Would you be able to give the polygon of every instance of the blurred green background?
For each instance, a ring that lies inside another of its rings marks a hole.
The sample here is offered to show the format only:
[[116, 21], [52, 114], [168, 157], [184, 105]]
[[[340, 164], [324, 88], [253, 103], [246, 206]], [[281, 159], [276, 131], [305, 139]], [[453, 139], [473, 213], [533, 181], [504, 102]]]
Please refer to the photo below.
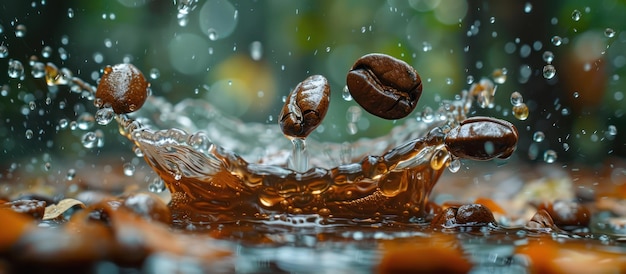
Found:
[[[626, 2], [615, 0], [591, 1], [480, 1], [476, 0], [344, 1], [236, 1], [216, 0], [156, 1], [142, 0], [86, 1], [39, 0], [35, 1], [4, 1], [0, 7], [1, 43], [9, 51], [0, 61], [0, 85], [4, 85], [0, 97], [0, 166], [4, 175], [19, 166], [51, 155], [82, 158], [130, 151], [128, 141], [116, 134], [116, 128], [97, 126], [107, 137], [103, 148], [87, 149], [79, 144], [83, 131], [58, 128], [61, 120], [74, 121], [85, 111], [94, 112], [95, 108], [77, 94], [62, 89], [50, 91], [42, 79], [33, 80], [28, 60], [35, 55], [41, 62], [51, 62], [70, 69], [76, 76], [95, 84], [104, 66], [124, 62], [134, 63], [151, 80], [153, 93], [175, 103], [185, 98], [205, 98], [228, 113], [245, 121], [275, 124], [284, 97], [300, 81], [313, 74], [322, 74], [328, 78], [333, 93], [323, 132], [316, 132], [310, 137], [325, 141], [340, 142], [384, 135], [399, 122], [382, 120], [362, 111], [356, 124], [358, 131], [348, 132], [348, 109], [357, 103], [342, 99], [346, 73], [357, 58], [371, 52], [385, 53], [404, 60], [415, 67], [424, 81], [424, 91], [415, 114], [404, 119], [415, 119], [424, 107], [437, 108], [441, 100], [450, 99], [482, 78], [492, 79], [494, 71], [506, 69], [506, 81], [498, 85], [494, 109], [476, 109], [476, 114], [490, 115], [511, 121], [517, 125], [521, 135], [518, 151], [514, 157], [528, 162], [543, 162], [543, 154], [548, 148], [557, 152], [559, 162], [601, 163], [606, 157], [626, 155], [624, 104], [626, 81], [626, 34], [621, 33], [626, 25]], [[510, 94], [515, 91], [521, 93], [530, 111], [529, 119], [521, 121], [511, 115]], [[20, 60], [25, 68], [24, 80], [8, 77], [9, 60]], [[555, 78], [546, 79], [543, 74], [547, 51], [554, 53]], [[533, 133], [542, 131], [546, 137], [543, 142], [533, 141]], [[41, 54], [47, 46], [53, 51], [47, 59]], [[553, 36], [562, 37], [560, 46], [553, 43]], [[34, 134], [30, 139], [25, 137], [28, 129]], [[25, 28], [22, 38], [15, 32]]]

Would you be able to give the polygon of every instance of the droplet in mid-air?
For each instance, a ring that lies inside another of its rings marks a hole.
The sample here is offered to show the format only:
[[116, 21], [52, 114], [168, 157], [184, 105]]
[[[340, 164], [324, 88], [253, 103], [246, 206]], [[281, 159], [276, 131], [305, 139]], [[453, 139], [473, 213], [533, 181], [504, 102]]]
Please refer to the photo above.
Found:
[[496, 69], [492, 72], [492, 76], [493, 80], [496, 84], [504, 84], [506, 81], [508, 72], [506, 68], [499, 68], [501, 69]]
[[346, 84], [342, 90], [342, 98], [346, 101], [352, 101], [353, 99], [347, 86]]
[[544, 162], [549, 163], [553, 163], [557, 160], [558, 156], [556, 152], [553, 150], [546, 150], [543, 156]]
[[617, 134], [617, 127], [614, 125], [609, 125], [608, 127], [607, 134], [610, 136], [616, 136]]
[[556, 68], [552, 65], [545, 65], [543, 68], [543, 75], [545, 79], [552, 79], [556, 74]]
[[7, 73], [8, 71], [8, 76], [15, 79], [20, 78], [24, 75], [24, 67], [22, 63], [20, 61], [16, 60], [10, 60], [8, 64], [8, 68]]
[[605, 36], [609, 38], [613, 38], [615, 35], [615, 31], [611, 28], [606, 28], [604, 32]]
[[560, 46], [562, 43], [562, 38], [559, 36], [553, 36], [551, 39], [552, 44], [556, 46]]
[[98, 110], [97, 111], [95, 117], [96, 122], [100, 125], [106, 125], [110, 123], [113, 119], [115, 115], [115, 114], [112, 108], [106, 107]]
[[257, 61], [261, 60], [263, 53], [262, 43], [258, 41], [255, 41], [250, 44], [250, 55], [253, 60]]
[[131, 163], [125, 163], [123, 166], [123, 171], [124, 175], [129, 176], [133, 176], [135, 172], [135, 166]]
[[528, 13], [532, 12], [533, 7], [532, 4], [533, 3], [527, 2], [524, 7], [524, 12], [528, 14]]
[[518, 106], [522, 104], [523, 102], [523, 96], [518, 92], [516, 91], [512, 93], [510, 97], [510, 101], [513, 106]]
[[4, 45], [0, 45], [0, 58], [5, 58], [7, 57], [9, 53], [8, 48]]
[[20, 38], [25, 36], [26, 34], [27, 29], [25, 25], [21, 24], [20, 24], [16, 26], [15, 32], [15, 36]]
[[86, 148], [93, 148], [97, 146], [97, 142], [98, 142], [96, 134], [93, 132], [86, 132], [82, 137], [81, 141], [82, 145]]
[[533, 141], [538, 143], [542, 142], [545, 138], [545, 134], [541, 131], [536, 131], [533, 135]]
[[579, 21], [581, 18], [581, 12], [578, 10], [574, 10], [572, 13], [572, 19], [575, 21]]
[[553, 52], [549, 51], [545, 51], [542, 56], [543, 60], [548, 64], [551, 64], [554, 59], [554, 55]]
[[529, 110], [526, 104], [525, 103], [521, 103], [521, 104], [514, 106], [513, 105], [512, 111], [515, 117], [519, 120], [525, 120], [528, 118], [529, 114]]

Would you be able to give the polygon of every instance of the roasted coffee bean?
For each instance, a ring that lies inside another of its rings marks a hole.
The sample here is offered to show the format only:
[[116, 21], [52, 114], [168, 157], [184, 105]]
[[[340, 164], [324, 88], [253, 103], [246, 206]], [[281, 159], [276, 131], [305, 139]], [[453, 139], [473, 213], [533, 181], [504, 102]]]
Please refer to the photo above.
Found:
[[455, 227], [457, 223], [456, 222], [456, 215], [458, 211], [458, 207], [449, 207], [444, 210], [435, 216], [431, 222], [430, 226], [433, 228], [448, 228]]
[[320, 75], [314, 75], [307, 78], [296, 86], [296, 87], [288, 96], [279, 116], [280, 118], [279, 123], [282, 131], [286, 136], [302, 138], [307, 136], [321, 123], [327, 112], [330, 99], [330, 87], [326, 78]]
[[379, 117], [390, 120], [403, 118], [410, 114], [415, 108], [422, 92], [422, 81], [415, 69], [403, 61], [384, 54], [368, 54], [358, 59], [347, 75], [347, 85], [351, 95], [356, 102], [368, 112]]
[[485, 206], [481, 204], [467, 204], [469, 205], [464, 205], [459, 208], [456, 215], [456, 221], [458, 225], [462, 225], [481, 226], [486, 225], [490, 223], [495, 223], [495, 219], [492, 212]]
[[554, 222], [554, 224], [560, 227], [571, 226], [587, 226], [589, 223], [591, 215], [590, 211], [584, 206], [580, 204], [575, 202], [559, 201], [552, 202], [544, 202], [538, 206], [538, 210], [544, 210], [548, 212]]
[[131, 64], [118, 64], [112, 67], [108, 66], [104, 68], [104, 73], [100, 80], [96, 93], [97, 104], [102, 104], [102, 106], [110, 106], [116, 114], [120, 114], [133, 112], [141, 108], [146, 100], [149, 93], [149, 84], [141, 72], [136, 67]]
[[498, 158], [505, 159], [511, 156], [515, 150], [518, 139], [518, 132], [514, 125], [506, 121], [488, 117], [472, 117], [462, 121], [459, 125], [448, 132], [445, 138], [445, 144], [449, 152], [458, 157], [475, 160], [490, 160], [494, 158]]

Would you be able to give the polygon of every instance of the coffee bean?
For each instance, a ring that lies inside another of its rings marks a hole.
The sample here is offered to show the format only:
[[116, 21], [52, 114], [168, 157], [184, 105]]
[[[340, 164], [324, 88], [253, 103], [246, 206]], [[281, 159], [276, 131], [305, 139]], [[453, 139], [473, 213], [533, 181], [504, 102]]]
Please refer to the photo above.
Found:
[[116, 114], [120, 114], [133, 112], [139, 109], [144, 103], [149, 93], [149, 84], [141, 72], [136, 67], [131, 64], [118, 64], [112, 67], [108, 66], [104, 68], [104, 73], [100, 80], [96, 93], [97, 104], [102, 104], [102, 106], [110, 106]]
[[476, 160], [489, 160], [495, 158], [505, 159], [511, 156], [515, 150], [518, 139], [518, 132], [514, 125], [506, 121], [488, 117], [473, 117], [462, 121], [459, 125], [448, 132], [444, 141], [448, 150], [457, 157]]
[[384, 54], [369, 54], [359, 58], [348, 73], [347, 78], [347, 85], [351, 95], [356, 102], [367, 111], [372, 114], [385, 119], [399, 119], [407, 116], [414, 110], [422, 92], [422, 83], [419, 75], [414, 68], [403, 61]]
[[560, 227], [571, 226], [587, 226], [590, 221], [591, 213], [585, 206], [575, 202], [561, 201], [557, 201], [553, 202], [546, 202], [542, 203], [538, 206], [538, 210], [544, 210], [553, 218], [554, 224]]
[[457, 224], [462, 225], [482, 226], [491, 223], [495, 223], [495, 220], [493, 214], [486, 206], [479, 204], [470, 204], [466, 205], [462, 205], [458, 210], [456, 216], [456, 220]]
[[296, 86], [296, 87], [288, 96], [279, 116], [280, 118], [279, 123], [282, 131], [286, 136], [302, 138], [307, 136], [321, 123], [327, 112], [330, 98], [330, 87], [326, 78], [320, 75], [314, 75], [307, 78]]

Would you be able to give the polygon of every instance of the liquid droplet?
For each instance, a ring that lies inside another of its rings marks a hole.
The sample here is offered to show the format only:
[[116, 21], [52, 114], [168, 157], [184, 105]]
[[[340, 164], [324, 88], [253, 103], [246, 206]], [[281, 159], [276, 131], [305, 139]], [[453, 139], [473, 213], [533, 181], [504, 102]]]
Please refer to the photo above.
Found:
[[615, 35], [615, 31], [611, 28], [606, 28], [604, 32], [605, 36], [609, 38], [613, 38]]
[[7, 47], [3, 45], [0, 45], [0, 58], [6, 58], [8, 56], [9, 52]]
[[150, 192], [158, 193], [163, 192], [166, 188], [164, 181], [159, 177], [157, 177], [149, 184], [148, 188]]
[[74, 178], [76, 174], [76, 170], [74, 169], [69, 169], [67, 174], [66, 177], [67, 180], [73, 180], [73, 178]]
[[617, 134], [617, 127], [614, 125], [609, 125], [608, 127], [607, 134], [611, 136], [616, 136]]
[[578, 10], [574, 10], [572, 13], [572, 19], [575, 21], [579, 21], [581, 18], [581, 12]]
[[25, 36], [26, 34], [27, 29], [25, 25], [21, 24], [20, 24], [16, 26], [15, 32], [15, 36], [20, 38]]
[[510, 101], [513, 106], [518, 106], [522, 104], [523, 102], [523, 96], [518, 92], [516, 91], [511, 94]]
[[10, 60], [8, 64], [8, 76], [15, 79], [20, 78], [24, 75], [24, 67], [22, 63], [20, 61], [16, 60]]
[[79, 129], [84, 130], [88, 130], [92, 128], [95, 123], [96, 122], [94, 117], [91, 113], [87, 112], [84, 112], [78, 117], [76, 121]]
[[160, 76], [160, 72], [157, 68], [153, 68], [149, 71], [149, 75], [151, 79], [158, 79]]
[[250, 48], [250, 55], [253, 60], [258, 61], [262, 58], [263, 51], [262, 47], [262, 43], [258, 41], [255, 41], [251, 43]]
[[29, 140], [33, 138], [34, 134], [32, 130], [28, 129], [27, 129], [25, 133], [26, 140], [27, 139]]
[[31, 69], [31, 73], [33, 77], [37, 79], [42, 78], [45, 76], [45, 66], [43, 63], [39, 62], [35, 62], [32, 67]]
[[542, 142], [545, 138], [545, 134], [541, 131], [536, 131], [533, 135], [533, 141], [538, 143]]
[[528, 13], [532, 12], [533, 7], [532, 4], [533, 3], [527, 2], [524, 7], [524, 12], [528, 14]]
[[455, 173], [459, 171], [461, 167], [461, 161], [459, 159], [455, 159], [451, 161], [450, 162], [448, 168], [449, 171], [453, 173]]
[[214, 41], [218, 39], [218, 35], [215, 29], [211, 28], [207, 30], [208, 36], [211, 41]]
[[98, 142], [96, 134], [93, 132], [88, 132], [84, 134], [81, 139], [81, 142], [84, 147], [89, 149], [97, 146], [97, 142]]
[[131, 163], [125, 163], [123, 166], [123, 171], [124, 175], [129, 176], [133, 176], [135, 172], [135, 166]]
[[553, 150], [546, 150], [543, 156], [544, 162], [549, 163], [553, 163], [557, 160], [558, 156], [556, 152]]
[[545, 65], [543, 68], [543, 75], [545, 79], [552, 79], [556, 74], [556, 70], [554, 66], [552, 65]]
[[504, 84], [506, 81], [508, 72], [506, 68], [500, 68], [502, 69], [497, 69], [493, 71], [492, 75], [493, 81], [497, 84]]
[[113, 119], [115, 114], [112, 108], [111, 108], [105, 107], [107, 108], [102, 108], [97, 111], [95, 117], [96, 122], [100, 125], [106, 125], [110, 123]]
[[512, 111], [514, 115], [518, 120], [522, 120], [522, 121], [527, 119], [529, 115], [529, 111], [527, 105], [524, 103], [519, 104], [521, 105], [513, 106]]
[[351, 95], [347, 86], [346, 84], [342, 90], [342, 98], [346, 101], [352, 101], [353, 99]]
[[542, 56], [543, 59], [546, 63], [551, 64], [554, 59], [554, 55], [553, 52], [549, 51], [545, 51]]
[[435, 170], [439, 170], [445, 166], [449, 161], [450, 160], [450, 156], [448, 152], [444, 150], [440, 149], [433, 153], [430, 163], [431, 167]]
[[552, 44], [556, 46], [560, 46], [562, 43], [562, 38], [559, 36], [553, 36], [551, 39]]

